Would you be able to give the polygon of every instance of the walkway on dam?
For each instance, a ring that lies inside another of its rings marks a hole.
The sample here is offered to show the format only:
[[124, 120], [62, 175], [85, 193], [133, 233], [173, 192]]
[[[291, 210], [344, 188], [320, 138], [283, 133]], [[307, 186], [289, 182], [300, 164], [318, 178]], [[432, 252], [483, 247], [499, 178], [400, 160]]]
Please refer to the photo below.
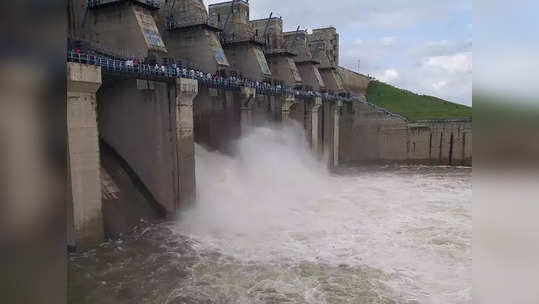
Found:
[[358, 98], [340, 96], [327, 93], [323, 93], [307, 90], [294, 89], [283, 85], [277, 85], [231, 76], [225, 78], [215, 74], [205, 73], [193, 68], [189, 68], [190, 65], [176, 64], [151, 64], [136, 62], [135, 60], [120, 58], [110, 55], [105, 55], [91, 51], [89, 52], [72, 49], [68, 51], [67, 61], [99, 66], [106, 72], [126, 76], [130, 78], [146, 79], [160, 81], [172, 81], [177, 78], [181, 78], [196, 79], [205, 87], [217, 88], [227, 90], [237, 90], [241, 87], [255, 88], [257, 94], [275, 96], [293, 95], [299, 98], [305, 98], [320, 97], [325, 101], [332, 101], [353, 102]]
[[177, 78], [181, 78], [196, 79], [202, 86], [226, 90], [238, 90], [242, 87], [255, 88], [257, 94], [261, 95], [276, 96], [292, 95], [299, 98], [304, 98], [321, 97], [323, 101], [342, 101], [343, 103], [360, 102], [368, 105], [376, 111], [379, 111], [390, 117], [408, 121], [405, 117], [378, 106], [367, 101], [363, 101], [354, 96], [348, 97], [306, 90], [295, 89], [281, 85], [276, 85], [264, 82], [258, 82], [243, 78], [238, 78], [233, 76], [223, 77], [214, 74], [204, 73], [193, 67], [193, 65], [180, 63], [171, 65], [161, 64], [153, 64], [141, 63], [134, 60], [119, 57], [114, 55], [104, 54], [101, 50], [97, 51], [78, 51], [75, 49], [69, 49], [67, 57], [67, 62], [76, 62], [90, 65], [99, 66], [107, 73], [119, 75], [124, 77], [160, 81], [172, 81]]

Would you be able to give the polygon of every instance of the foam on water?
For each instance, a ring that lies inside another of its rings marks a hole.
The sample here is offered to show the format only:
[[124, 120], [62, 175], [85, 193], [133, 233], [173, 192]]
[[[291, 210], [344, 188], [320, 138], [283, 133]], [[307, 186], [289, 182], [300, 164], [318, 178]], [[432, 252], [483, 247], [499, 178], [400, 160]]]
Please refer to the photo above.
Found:
[[[197, 148], [197, 173], [198, 201], [193, 209], [182, 213], [174, 228], [175, 232], [197, 240], [199, 252], [219, 252], [219, 258], [205, 258], [193, 272], [192, 282], [208, 281], [208, 295], [226, 285], [228, 289], [222, 292], [241, 303], [280, 303], [286, 301], [298, 303], [415, 303], [471, 303], [471, 169], [404, 167], [399, 169], [331, 175], [310, 153], [301, 129], [294, 125], [276, 128], [258, 128], [238, 142], [238, 156], [230, 157]], [[200, 293], [201, 283], [179, 287], [173, 294]]]

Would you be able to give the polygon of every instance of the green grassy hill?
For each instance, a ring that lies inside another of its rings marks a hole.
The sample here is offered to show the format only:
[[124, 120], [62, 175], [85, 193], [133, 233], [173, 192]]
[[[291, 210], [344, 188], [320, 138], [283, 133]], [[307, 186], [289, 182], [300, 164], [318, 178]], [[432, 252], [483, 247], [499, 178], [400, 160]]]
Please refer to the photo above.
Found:
[[419, 95], [406, 90], [400, 89], [378, 81], [371, 81], [367, 91], [367, 98], [368, 102], [375, 104], [386, 109], [391, 112], [402, 115], [411, 121], [445, 119], [449, 119], [472, 118], [472, 108], [467, 106], [454, 103], [438, 98], [431, 96], [423, 95]]

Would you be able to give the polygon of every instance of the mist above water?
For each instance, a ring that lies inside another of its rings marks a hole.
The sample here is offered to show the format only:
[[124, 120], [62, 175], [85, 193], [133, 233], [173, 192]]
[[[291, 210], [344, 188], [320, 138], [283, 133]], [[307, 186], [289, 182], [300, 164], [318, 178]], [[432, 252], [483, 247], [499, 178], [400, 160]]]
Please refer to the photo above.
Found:
[[329, 192], [331, 187], [328, 180], [330, 175], [326, 167], [312, 155], [301, 127], [294, 124], [272, 128], [268, 127], [255, 129], [237, 143], [237, 155], [231, 157], [215, 152], [209, 152], [200, 146], [196, 146], [197, 164], [197, 202], [193, 210], [183, 213], [179, 223], [183, 232], [187, 231], [198, 234], [241, 235], [247, 239], [254, 238], [255, 242], [261, 235], [281, 230], [291, 224], [295, 224], [304, 219], [296, 216], [311, 208], [313, 203]]
[[[232, 157], [196, 147], [198, 201], [193, 209], [181, 214], [175, 228], [177, 233], [197, 240], [199, 250], [218, 252], [229, 258], [220, 262], [213, 261], [213, 270], [206, 269], [195, 281], [217, 280], [219, 285], [235, 286], [237, 293], [246, 295], [261, 288], [260, 294], [264, 295], [277, 293], [285, 299], [294, 294], [293, 302], [320, 303], [471, 303], [471, 170], [463, 169], [412, 167], [374, 172], [356, 172], [345, 175], [332, 175], [311, 153], [301, 127], [294, 125], [274, 127], [256, 128], [237, 143], [238, 154]], [[179, 293], [199, 291], [200, 286], [192, 289], [183, 287]], [[231, 263], [235, 261], [233, 269], [225, 267]], [[253, 301], [262, 304], [268, 301]]]
[[327, 303], [336, 304], [383, 304], [403, 303], [410, 304], [471, 303], [471, 170], [447, 167], [416, 167], [378, 168], [374, 171], [350, 169], [346, 173], [332, 174], [311, 155], [300, 126], [289, 126], [255, 129], [238, 143], [236, 157], [226, 156], [197, 147], [197, 162], [198, 202], [175, 222], [143, 223], [123, 239], [110, 241], [91, 251], [70, 256], [70, 299], [76, 303], [209, 304]]

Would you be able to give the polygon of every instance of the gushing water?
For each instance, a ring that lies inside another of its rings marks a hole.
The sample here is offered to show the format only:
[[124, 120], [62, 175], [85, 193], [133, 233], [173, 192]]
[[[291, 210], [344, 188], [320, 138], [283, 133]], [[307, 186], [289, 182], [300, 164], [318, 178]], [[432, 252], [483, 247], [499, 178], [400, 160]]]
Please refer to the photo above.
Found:
[[[283, 127], [255, 129], [238, 143], [238, 155], [231, 157], [197, 147], [197, 172], [198, 202], [192, 209], [181, 214], [177, 222], [151, 226], [120, 244], [111, 241], [101, 249], [73, 259], [73, 266], [88, 270], [98, 283], [108, 277], [107, 284], [98, 287], [110, 291], [116, 303], [123, 303], [119, 299], [138, 299], [137, 303], [471, 303], [471, 170], [462, 168], [418, 167], [379, 168], [371, 171], [352, 169], [333, 175], [311, 155], [300, 127], [289, 125]], [[108, 264], [100, 271], [92, 268], [104, 263]], [[101, 292], [92, 303], [104, 298]]]

